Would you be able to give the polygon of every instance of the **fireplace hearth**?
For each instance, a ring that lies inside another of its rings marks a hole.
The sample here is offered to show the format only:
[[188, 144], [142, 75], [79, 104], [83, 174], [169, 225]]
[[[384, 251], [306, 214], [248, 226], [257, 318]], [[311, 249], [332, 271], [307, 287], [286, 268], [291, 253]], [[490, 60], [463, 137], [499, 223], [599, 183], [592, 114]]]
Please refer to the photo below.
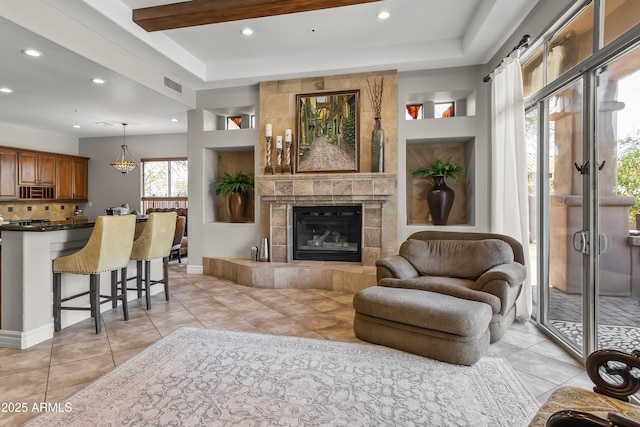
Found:
[[293, 260], [300, 260], [361, 262], [362, 236], [362, 206], [293, 206]]

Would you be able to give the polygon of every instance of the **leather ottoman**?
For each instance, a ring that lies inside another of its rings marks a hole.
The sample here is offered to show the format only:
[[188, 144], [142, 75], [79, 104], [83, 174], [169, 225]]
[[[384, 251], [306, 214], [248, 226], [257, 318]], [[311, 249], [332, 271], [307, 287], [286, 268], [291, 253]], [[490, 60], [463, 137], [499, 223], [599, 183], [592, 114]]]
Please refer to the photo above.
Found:
[[450, 363], [466, 365], [472, 365], [484, 355], [490, 343], [489, 323], [492, 317], [491, 307], [487, 304], [422, 290], [374, 286], [362, 290], [354, 295], [353, 304], [355, 309], [354, 330], [356, 336], [363, 340]]

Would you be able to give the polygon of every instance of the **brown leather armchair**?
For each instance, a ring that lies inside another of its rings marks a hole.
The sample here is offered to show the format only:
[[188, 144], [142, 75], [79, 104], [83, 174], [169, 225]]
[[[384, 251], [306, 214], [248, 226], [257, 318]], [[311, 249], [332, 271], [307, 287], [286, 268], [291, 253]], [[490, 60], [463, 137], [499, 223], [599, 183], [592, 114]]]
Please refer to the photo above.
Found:
[[493, 315], [489, 327], [492, 342], [499, 341], [515, 318], [515, 303], [527, 274], [525, 269], [522, 245], [511, 237], [493, 233], [468, 233], [456, 232], [424, 231], [412, 234], [401, 246], [398, 255], [376, 261], [378, 286], [416, 289], [444, 294], [463, 299], [485, 303], [491, 307]]

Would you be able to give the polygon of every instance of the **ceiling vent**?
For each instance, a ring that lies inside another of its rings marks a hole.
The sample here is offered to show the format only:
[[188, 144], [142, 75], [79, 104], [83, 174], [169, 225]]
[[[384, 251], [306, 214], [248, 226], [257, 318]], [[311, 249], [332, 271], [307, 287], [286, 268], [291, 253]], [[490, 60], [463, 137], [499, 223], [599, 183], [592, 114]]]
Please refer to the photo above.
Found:
[[179, 93], [182, 93], [182, 85], [166, 77], [164, 77], [164, 85], [169, 88]]

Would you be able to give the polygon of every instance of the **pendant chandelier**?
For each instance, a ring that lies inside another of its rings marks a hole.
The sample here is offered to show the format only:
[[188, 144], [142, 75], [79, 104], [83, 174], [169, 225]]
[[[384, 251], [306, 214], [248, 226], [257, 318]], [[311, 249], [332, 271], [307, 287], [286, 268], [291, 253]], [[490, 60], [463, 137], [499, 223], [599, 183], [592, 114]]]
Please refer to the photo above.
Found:
[[117, 159], [110, 165], [123, 174], [127, 174], [138, 166], [138, 163], [134, 160], [127, 147], [126, 142], [126, 129], [127, 123], [122, 123], [123, 129], [123, 143], [121, 146], [121, 150]]

